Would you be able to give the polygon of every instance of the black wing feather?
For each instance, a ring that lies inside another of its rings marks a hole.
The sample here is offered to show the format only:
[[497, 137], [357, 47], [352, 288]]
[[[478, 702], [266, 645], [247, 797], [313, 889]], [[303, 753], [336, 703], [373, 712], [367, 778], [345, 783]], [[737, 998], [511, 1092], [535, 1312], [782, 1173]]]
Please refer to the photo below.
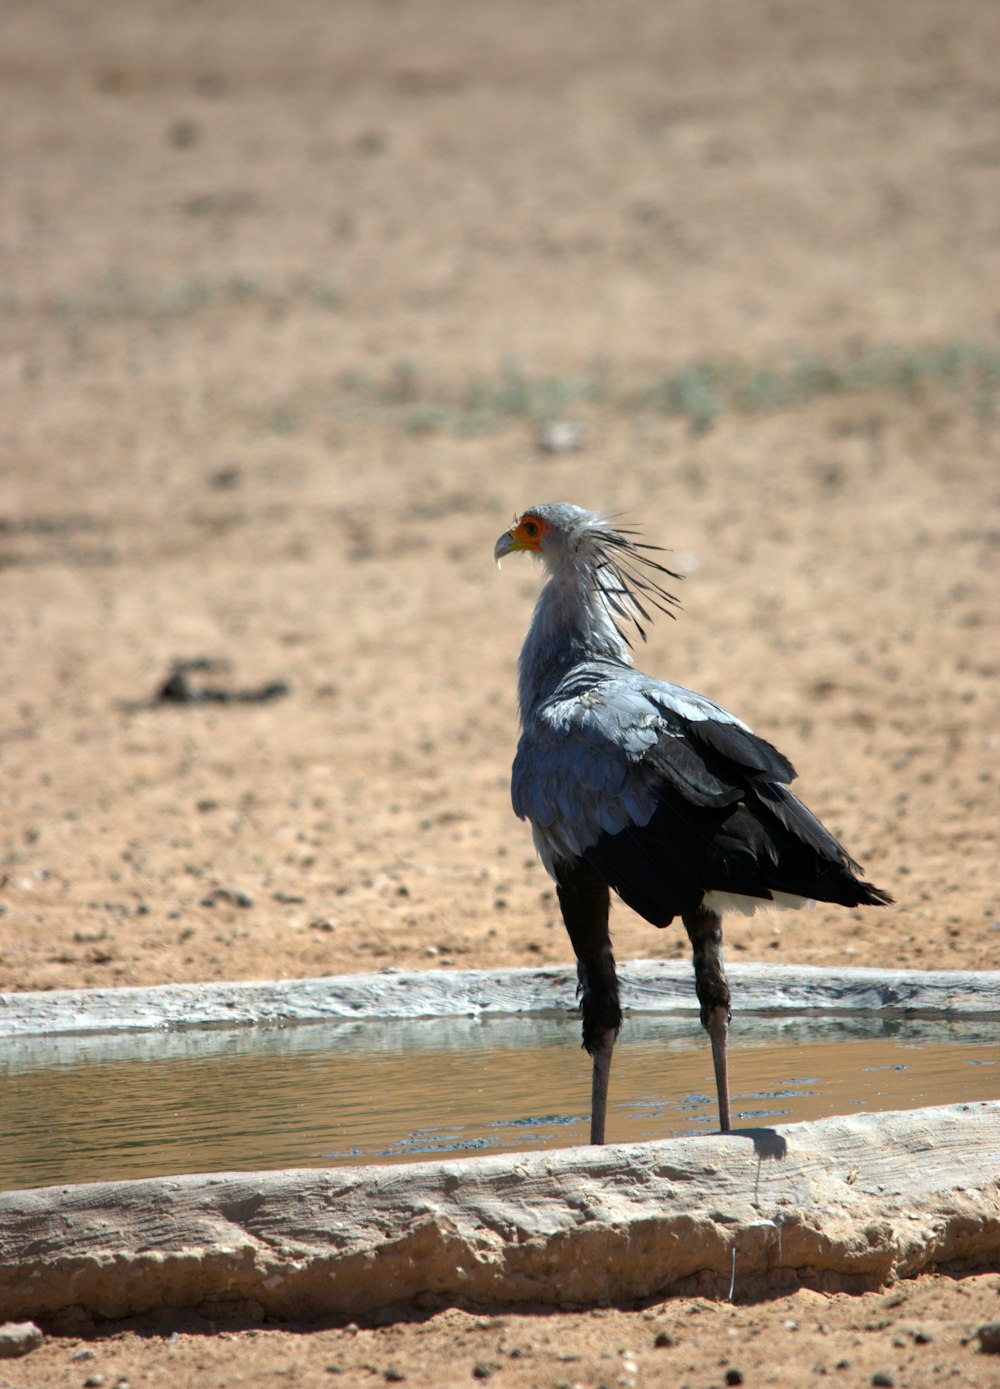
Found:
[[767, 900], [775, 893], [834, 902], [850, 907], [888, 902], [888, 895], [855, 877], [858, 867], [814, 815], [786, 788], [795, 771], [779, 751], [741, 726], [713, 720], [684, 722], [683, 733], [675, 727], [646, 754], [644, 762], [657, 778], [657, 807], [646, 826], [631, 825], [616, 835], [603, 835], [583, 855], [623, 899], [646, 919], [658, 926], [697, 908], [706, 892], [714, 891]]

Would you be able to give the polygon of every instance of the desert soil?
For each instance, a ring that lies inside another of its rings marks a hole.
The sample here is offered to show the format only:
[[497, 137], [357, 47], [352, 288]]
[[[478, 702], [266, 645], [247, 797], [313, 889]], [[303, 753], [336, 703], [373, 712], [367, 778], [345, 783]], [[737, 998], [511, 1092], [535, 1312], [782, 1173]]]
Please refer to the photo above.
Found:
[[[731, 958], [792, 963], [994, 969], [998, 958], [997, 862], [1000, 202], [1000, 9], [993, 0], [794, 6], [769, 0], [680, 0], [324, 3], [8, 2], [0, 51], [3, 452], [0, 498], [5, 819], [0, 870], [0, 990], [316, 975], [387, 967], [508, 966], [569, 959], [552, 892], [507, 801], [517, 654], [539, 577], [527, 560], [492, 566], [494, 538], [526, 504], [562, 498], [628, 515], [685, 575], [680, 620], [660, 620], [640, 654], [644, 668], [720, 698], [801, 767], [800, 791], [898, 904], [853, 915], [833, 909], [728, 922]], [[0, 1384], [366, 1383], [550, 1385], [771, 1383], [997, 1384], [1000, 1364], [968, 1338], [1000, 1308], [998, 1271], [932, 1277], [858, 1297], [802, 1291], [751, 1306], [700, 1302], [528, 1314], [457, 1308], [357, 1329], [216, 1325], [194, 1313], [60, 1336], [0, 1373]], [[209, 661], [189, 682], [233, 694], [284, 681], [277, 698], [173, 703], [156, 698], [176, 659]], [[655, 932], [622, 908], [614, 921], [619, 958], [684, 955], [678, 931]], [[581, 448], [547, 453], [539, 435], [552, 421], [571, 424]], [[766, 370], [749, 393], [711, 384]]]

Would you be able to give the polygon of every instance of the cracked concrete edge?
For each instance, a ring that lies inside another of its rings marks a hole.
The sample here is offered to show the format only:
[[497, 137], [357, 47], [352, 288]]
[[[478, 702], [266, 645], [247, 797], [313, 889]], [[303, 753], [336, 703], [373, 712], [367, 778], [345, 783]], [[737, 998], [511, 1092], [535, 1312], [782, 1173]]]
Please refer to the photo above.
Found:
[[[0, 1037], [155, 1031], [167, 1029], [377, 1018], [416, 1018], [505, 1015], [574, 1009], [576, 973], [563, 967], [490, 971], [436, 970], [347, 975], [313, 979], [164, 985], [146, 988], [124, 988], [0, 994]], [[738, 1011], [882, 1011], [1000, 1017], [1000, 972], [929, 971], [735, 964], [728, 969]], [[697, 1009], [689, 963], [637, 961], [622, 965], [623, 999], [630, 1012], [693, 1011]]]
[[938, 1266], [1000, 1266], [1000, 1101], [896, 1113], [868, 1114], [700, 1138], [378, 1167], [189, 1176], [22, 1191], [0, 1195], [0, 1319], [118, 1318], [163, 1307], [251, 1308], [250, 1316], [349, 1318], [406, 1305], [592, 1305], [692, 1292], [739, 1299], [802, 1283], [829, 1290], [862, 1291]]

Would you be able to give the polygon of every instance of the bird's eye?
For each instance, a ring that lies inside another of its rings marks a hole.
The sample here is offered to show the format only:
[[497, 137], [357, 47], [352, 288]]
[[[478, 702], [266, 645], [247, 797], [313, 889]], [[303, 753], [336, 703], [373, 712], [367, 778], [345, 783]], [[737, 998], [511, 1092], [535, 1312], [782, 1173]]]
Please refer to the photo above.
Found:
[[529, 518], [522, 519], [521, 528], [525, 535], [531, 538], [537, 537], [540, 532], [540, 528], [538, 522]]

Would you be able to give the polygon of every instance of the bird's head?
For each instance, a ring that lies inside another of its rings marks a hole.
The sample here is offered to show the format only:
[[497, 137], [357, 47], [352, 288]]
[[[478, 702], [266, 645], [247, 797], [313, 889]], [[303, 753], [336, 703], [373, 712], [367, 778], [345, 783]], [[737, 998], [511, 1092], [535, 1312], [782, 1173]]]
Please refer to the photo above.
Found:
[[547, 561], [550, 567], [558, 565], [560, 559], [570, 559], [579, 553], [589, 528], [607, 529], [602, 517], [569, 503], [549, 503], [529, 508], [497, 539], [494, 556], [498, 564], [502, 558], [511, 553], [526, 551]]
[[585, 579], [616, 621], [633, 622], [642, 637], [646, 637], [640, 620], [651, 620], [643, 600], [667, 613], [680, 603], [664, 589], [658, 576], [680, 577], [651, 557], [649, 551], [659, 549], [635, 539], [635, 532], [614, 527], [607, 516], [562, 501], [530, 507], [497, 540], [493, 555], [498, 564], [508, 554], [526, 551], [541, 559], [551, 573]]

